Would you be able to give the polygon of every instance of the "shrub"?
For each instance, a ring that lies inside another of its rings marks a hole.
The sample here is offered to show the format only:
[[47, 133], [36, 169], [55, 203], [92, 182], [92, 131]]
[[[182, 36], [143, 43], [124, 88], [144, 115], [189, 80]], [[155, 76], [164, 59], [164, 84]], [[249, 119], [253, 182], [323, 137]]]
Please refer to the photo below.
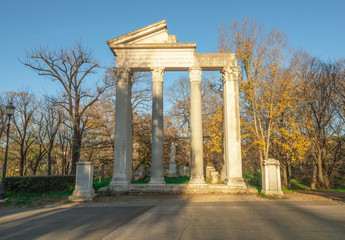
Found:
[[69, 176], [34, 176], [14, 177], [10, 177], [6, 178], [7, 180], [7, 191], [13, 193], [38, 193], [38, 194], [51, 192], [55, 192], [69, 190], [75, 185], [75, 176], [71, 175]]
[[261, 171], [259, 170], [255, 170], [257, 171], [249, 171], [244, 173], [244, 179], [249, 185], [257, 187], [261, 187]]

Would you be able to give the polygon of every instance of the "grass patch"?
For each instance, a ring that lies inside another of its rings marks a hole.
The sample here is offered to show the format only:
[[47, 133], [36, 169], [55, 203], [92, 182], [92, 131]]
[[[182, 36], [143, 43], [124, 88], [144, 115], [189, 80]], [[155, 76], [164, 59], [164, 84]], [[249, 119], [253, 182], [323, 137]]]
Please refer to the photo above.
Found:
[[338, 192], [345, 192], [345, 189], [317, 189], [312, 191], [323, 191]]
[[[169, 184], [188, 184], [190, 180], [190, 177], [184, 176], [180, 177], [164, 177], [166, 183]], [[149, 175], [148, 177], [147, 175], [144, 179], [133, 182], [131, 183], [136, 184], [145, 184], [149, 183], [150, 179]]]
[[310, 187], [307, 186], [299, 182], [295, 179], [291, 179], [291, 187], [296, 190], [311, 190]]
[[6, 194], [8, 199], [5, 203], [0, 203], [0, 207], [40, 207], [51, 204], [64, 203], [68, 198], [68, 196], [72, 195], [73, 191], [67, 190], [66, 191], [56, 192], [45, 193], [41, 194], [35, 193], [8, 193]]
[[145, 176], [145, 178], [131, 183], [135, 184], [146, 184], [150, 181], [150, 177], [149, 176]]
[[248, 171], [244, 172], [243, 177], [247, 184], [250, 185], [255, 188], [261, 188], [261, 174], [260, 170], [256, 170], [258, 171]]
[[168, 184], [188, 184], [190, 180], [190, 177], [186, 176], [181, 176], [183, 177], [163, 177], [165, 178], [165, 182]]
[[103, 187], [108, 186], [110, 183], [112, 178], [110, 177], [111, 178], [106, 178], [101, 182], [99, 183], [98, 181], [94, 181], [93, 185], [95, 192], [98, 192], [99, 189]]
[[253, 188], [257, 189], [258, 192], [261, 192], [262, 188], [261, 186], [249, 185], [252, 189]]
[[286, 189], [282, 187], [282, 191], [284, 192], [293, 193], [297, 193], [297, 191], [290, 189]]

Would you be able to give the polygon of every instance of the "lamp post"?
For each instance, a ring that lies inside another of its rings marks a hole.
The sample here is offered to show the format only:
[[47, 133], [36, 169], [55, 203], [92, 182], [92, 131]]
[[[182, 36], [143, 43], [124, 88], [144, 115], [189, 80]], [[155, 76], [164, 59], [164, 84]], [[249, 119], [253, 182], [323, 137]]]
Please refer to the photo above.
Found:
[[5, 108], [6, 113], [8, 117], [8, 121], [6, 145], [5, 157], [3, 167], [1, 184], [0, 185], [0, 202], [2, 202], [6, 201], [6, 183], [7, 185], [6, 178], [6, 174], [7, 160], [8, 152], [9, 138], [9, 134], [11, 117], [14, 113], [15, 108], [12, 103], [11, 101]]

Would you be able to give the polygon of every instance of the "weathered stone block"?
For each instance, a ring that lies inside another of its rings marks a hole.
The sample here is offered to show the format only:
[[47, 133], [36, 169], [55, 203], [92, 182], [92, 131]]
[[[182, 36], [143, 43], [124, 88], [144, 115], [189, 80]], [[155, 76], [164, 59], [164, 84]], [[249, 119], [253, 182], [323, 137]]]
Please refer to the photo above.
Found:
[[211, 178], [211, 176], [210, 172], [215, 171], [216, 171], [214, 167], [212, 166], [206, 166], [205, 169], [205, 177]]
[[281, 189], [280, 165], [279, 161], [274, 159], [266, 159], [268, 160], [264, 160], [263, 166], [264, 165], [262, 177], [262, 190], [261, 192], [267, 195], [270, 195], [283, 196], [283, 193]]
[[68, 198], [72, 201], [87, 201], [92, 200], [95, 196], [96, 195], [93, 188], [93, 181], [94, 163], [92, 162], [77, 162], [76, 165], [77, 165], [76, 174], [76, 181], [74, 193]]
[[191, 167], [189, 166], [184, 166], [184, 176], [191, 177]]
[[145, 176], [145, 167], [141, 166], [139, 167], [138, 167], [133, 177], [134, 180], [137, 181], [143, 179]]
[[171, 177], [176, 177], [177, 175], [176, 162], [169, 162], [168, 176]]
[[145, 170], [146, 176], [151, 176], [151, 167], [147, 166], [149, 167], [145, 167]]
[[184, 176], [184, 166], [178, 166], [178, 172], [180, 177]]
[[216, 171], [211, 171], [210, 174], [210, 179], [212, 184], [220, 183], [219, 182], [219, 173]]

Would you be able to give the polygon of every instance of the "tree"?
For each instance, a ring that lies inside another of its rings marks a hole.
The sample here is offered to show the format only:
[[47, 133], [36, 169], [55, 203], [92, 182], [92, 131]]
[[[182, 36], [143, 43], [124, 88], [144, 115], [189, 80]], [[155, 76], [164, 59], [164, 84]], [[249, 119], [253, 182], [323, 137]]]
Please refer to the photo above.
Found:
[[47, 174], [51, 176], [52, 166], [52, 152], [55, 145], [56, 138], [57, 134], [62, 122], [63, 115], [61, 110], [56, 106], [54, 104], [49, 98], [45, 98], [45, 99], [42, 105], [43, 105], [43, 111], [46, 113], [43, 115], [44, 129], [47, 135], [47, 140], [48, 144], [47, 151]]
[[[209, 75], [205, 75], [202, 80], [201, 85], [202, 108], [203, 128], [203, 133], [205, 145], [204, 146], [204, 160], [205, 164], [211, 164], [215, 166], [217, 170], [221, 170], [223, 162], [223, 154], [221, 149], [222, 147], [222, 122], [219, 122], [219, 113], [222, 113], [222, 101], [221, 96], [212, 88], [219, 80]], [[190, 134], [190, 83], [188, 78], [182, 76], [170, 87], [167, 93], [168, 98], [172, 105], [171, 111], [169, 114], [169, 120], [176, 129], [178, 129], [178, 133], [177, 150], [187, 149], [190, 143], [188, 142]], [[187, 158], [190, 153], [185, 152], [183, 155]], [[182, 162], [177, 155], [177, 160]]]
[[28, 165], [29, 169], [30, 168], [33, 175], [36, 175], [39, 166], [41, 162], [46, 155], [48, 150], [47, 137], [47, 133], [48, 133], [45, 128], [44, 121], [44, 114], [45, 114], [41, 109], [37, 109], [35, 110], [40, 112], [36, 113], [33, 119], [32, 130], [32, 134], [35, 140], [30, 149], [30, 153], [32, 153], [33, 157], [29, 160]]
[[5, 132], [5, 131], [7, 124], [7, 116], [5, 112], [5, 105], [4, 100], [2, 95], [0, 95], [0, 141], [2, 137], [2, 136]]
[[[284, 69], [284, 65], [287, 65], [287, 56], [288, 50], [287, 39], [284, 33], [275, 29], [269, 31], [265, 31], [263, 26], [254, 21], [244, 18], [242, 22], [236, 20], [227, 27], [221, 25], [219, 31], [219, 44], [218, 48], [220, 52], [234, 52], [241, 68], [240, 81], [240, 99], [242, 107], [241, 115], [244, 122], [243, 126], [247, 127], [242, 132], [251, 139], [245, 139], [246, 142], [250, 141], [258, 148], [259, 152], [260, 166], [262, 166], [264, 159], [268, 159], [272, 154], [272, 146], [273, 142], [279, 140], [275, 137], [279, 134], [280, 128], [279, 124], [286, 111], [293, 111], [291, 103], [295, 97], [291, 90], [294, 85], [292, 78], [288, 78]], [[290, 126], [285, 127], [292, 130]], [[249, 148], [252, 145], [247, 144]]]
[[313, 163], [313, 176], [311, 185], [312, 189], [319, 188], [329, 188], [329, 179], [326, 179], [324, 174], [325, 162], [329, 153], [329, 141], [337, 132], [337, 127], [334, 125], [339, 118], [337, 106], [335, 101], [336, 83], [338, 80], [339, 73], [336, 65], [332, 63], [325, 63], [319, 59], [310, 57], [307, 62], [308, 71], [306, 72], [304, 89], [303, 93], [307, 116], [309, 116], [311, 126], [308, 132], [309, 139], [311, 142], [309, 156]]
[[13, 121], [15, 128], [16, 135], [15, 133], [12, 137], [14, 141], [18, 144], [19, 148], [20, 170], [19, 169], [20, 176], [25, 175], [25, 169], [27, 161], [27, 156], [28, 152], [35, 140], [32, 130], [32, 125], [34, 118], [34, 112], [37, 107], [36, 102], [36, 96], [26, 90], [20, 92], [6, 92], [7, 97], [12, 100], [16, 109], [14, 114]]
[[87, 118], [85, 118], [86, 111], [96, 102], [97, 102], [101, 94], [105, 92], [110, 85], [96, 86], [94, 91], [87, 86], [87, 79], [99, 66], [94, 57], [91, 50], [86, 48], [81, 43], [77, 43], [69, 48], [60, 48], [53, 51], [40, 47], [36, 48], [26, 52], [26, 57], [21, 62], [35, 71], [40, 75], [45, 76], [54, 81], [58, 81], [62, 86], [62, 98], [56, 99], [56, 103], [64, 109], [65, 109], [72, 123], [73, 133], [72, 153], [71, 174], [75, 174], [76, 170], [76, 162], [79, 161], [82, 144], [82, 139], [85, 129]]

